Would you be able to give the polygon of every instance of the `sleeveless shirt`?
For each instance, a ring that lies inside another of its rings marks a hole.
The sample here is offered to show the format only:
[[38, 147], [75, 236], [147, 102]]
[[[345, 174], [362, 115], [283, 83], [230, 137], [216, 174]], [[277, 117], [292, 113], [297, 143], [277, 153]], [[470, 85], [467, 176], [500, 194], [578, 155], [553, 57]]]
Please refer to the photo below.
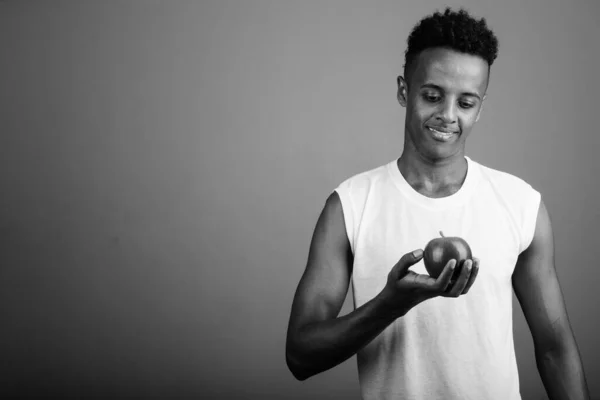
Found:
[[[381, 292], [385, 285], [389, 271], [404, 254], [419, 248], [424, 249], [429, 240], [443, 235], [461, 237], [468, 242], [474, 257], [480, 258], [480, 268], [476, 281], [468, 293], [457, 298], [438, 297], [424, 301], [396, 320], [357, 353], [359, 381], [364, 400], [406, 399], [481, 400], [520, 400], [519, 379], [513, 340], [511, 278], [518, 256], [532, 242], [541, 195], [533, 187], [516, 176], [487, 167], [465, 156], [468, 165], [466, 177], [460, 189], [452, 195], [441, 198], [432, 198], [422, 195], [410, 186], [398, 169], [397, 160], [348, 178], [335, 189], [341, 200], [347, 234], [354, 257], [352, 280], [354, 307], [358, 308]], [[416, 273], [427, 274], [422, 260], [410, 268]]]

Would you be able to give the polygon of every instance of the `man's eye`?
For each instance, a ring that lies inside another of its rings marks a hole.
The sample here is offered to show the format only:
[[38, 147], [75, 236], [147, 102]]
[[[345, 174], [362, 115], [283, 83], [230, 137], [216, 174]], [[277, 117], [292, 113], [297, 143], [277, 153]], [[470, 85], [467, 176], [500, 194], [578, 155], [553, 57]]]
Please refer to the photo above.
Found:
[[466, 109], [474, 107], [474, 104], [466, 102], [462, 102], [458, 104], [461, 106], [459, 107]]
[[431, 95], [423, 95], [424, 99], [429, 102], [435, 102], [439, 100], [440, 98], [439, 96]]

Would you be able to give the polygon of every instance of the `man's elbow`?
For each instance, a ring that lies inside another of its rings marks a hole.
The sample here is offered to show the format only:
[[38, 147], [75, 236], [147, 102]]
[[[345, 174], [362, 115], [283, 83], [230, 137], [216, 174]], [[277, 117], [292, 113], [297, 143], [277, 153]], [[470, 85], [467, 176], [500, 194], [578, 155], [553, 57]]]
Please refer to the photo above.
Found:
[[309, 373], [306, 369], [302, 367], [300, 363], [296, 361], [292, 355], [291, 355], [289, 350], [286, 350], [286, 363], [288, 368], [294, 377], [299, 381], [305, 381], [314, 374]]
[[535, 352], [542, 357], [546, 357], [571, 351], [576, 349], [576, 345], [574, 336], [569, 324], [563, 321], [555, 320], [552, 325], [552, 329], [547, 330], [544, 335], [538, 335], [538, 337], [534, 337], [534, 344]]

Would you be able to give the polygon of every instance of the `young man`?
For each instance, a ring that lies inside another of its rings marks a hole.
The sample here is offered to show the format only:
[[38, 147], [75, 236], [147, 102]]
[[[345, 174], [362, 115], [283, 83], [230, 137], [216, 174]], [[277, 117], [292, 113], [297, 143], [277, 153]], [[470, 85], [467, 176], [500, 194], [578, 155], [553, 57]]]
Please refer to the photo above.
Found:
[[[399, 159], [345, 180], [328, 198], [316, 226], [310, 248], [308, 262], [294, 298], [288, 330], [286, 350], [287, 365], [299, 381], [334, 367], [356, 354], [363, 399], [520, 400], [519, 383], [512, 333], [512, 289], [520, 303], [534, 339], [537, 366], [550, 399], [590, 399], [578, 350], [569, 322], [554, 265], [553, 235], [548, 213], [539, 193], [520, 178], [483, 166], [465, 155], [465, 142], [480, 115], [489, 82], [490, 67], [497, 56], [497, 40], [483, 19], [477, 21], [465, 11], [446, 10], [423, 19], [409, 35], [404, 77], [398, 77], [398, 101], [406, 110], [404, 149]], [[450, 281], [457, 262], [450, 260], [437, 280], [426, 273], [422, 248], [441, 231], [447, 236], [463, 237], [471, 247], [473, 258], [464, 262], [457, 279]], [[353, 285], [355, 310], [342, 317], [338, 317], [351, 280]]]

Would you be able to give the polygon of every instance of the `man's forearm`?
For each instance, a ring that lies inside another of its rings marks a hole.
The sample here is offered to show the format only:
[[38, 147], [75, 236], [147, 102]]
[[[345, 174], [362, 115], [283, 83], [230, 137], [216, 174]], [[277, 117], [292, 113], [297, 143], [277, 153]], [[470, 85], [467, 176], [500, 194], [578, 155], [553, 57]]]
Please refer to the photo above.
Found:
[[397, 318], [402, 315], [386, 309], [383, 301], [379, 296], [375, 298], [348, 314], [334, 319], [314, 323], [304, 326], [291, 341], [288, 347], [287, 357], [288, 364], [297, 378], [303, 380], [338, 365], [357, 353], [360, 349], [369, 343]]
[[550, 400], [589, 400], [590, 396], [579, 352], [574, 338], [572, 338], [561, 345], [551, 349], [540, 350], [536, 349], [536, 361], [539, 372], [545, 388]]

